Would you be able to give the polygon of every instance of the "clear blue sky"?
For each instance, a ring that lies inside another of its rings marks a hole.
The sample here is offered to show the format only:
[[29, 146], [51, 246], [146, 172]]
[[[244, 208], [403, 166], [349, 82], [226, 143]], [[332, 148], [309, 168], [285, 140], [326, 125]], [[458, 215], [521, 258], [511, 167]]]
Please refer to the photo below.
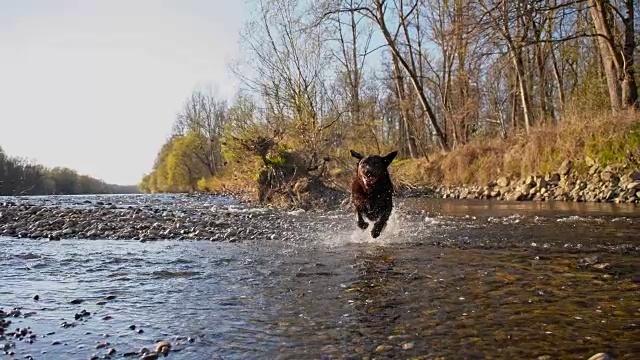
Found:
[[66, 166], [111, 183], [134, 184], [151, 168], [157, 152], [169, 134], [177, 111], [194, 88], [215, 84], [221, 97], [230, 98], [239, 86], [229, 72], [229, 66], [238, 55], [238, 33], [247, 15], [245, 0], [0, 0], [0, 146], [10, 155], [26, 157], [48, 166]]

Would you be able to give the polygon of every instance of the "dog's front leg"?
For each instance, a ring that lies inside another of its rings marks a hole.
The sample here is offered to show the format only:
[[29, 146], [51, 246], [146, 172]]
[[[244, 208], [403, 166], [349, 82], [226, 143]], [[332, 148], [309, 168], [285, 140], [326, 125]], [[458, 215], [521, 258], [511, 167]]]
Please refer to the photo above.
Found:
[[358, 210], [356, 211], [357, 215], [357, 224], [359, 228], [363, 230], [367, 229], [367, 228], [369, 224], [364, 220], [363, 213], [360, 211]]
[[371, 232], [372, 237], [375, 238], [379, 237], [381, 233], [385, 227], [390, 216], [391, 215], [391, 211], [384, 211], [374, 224], [374, 225]]

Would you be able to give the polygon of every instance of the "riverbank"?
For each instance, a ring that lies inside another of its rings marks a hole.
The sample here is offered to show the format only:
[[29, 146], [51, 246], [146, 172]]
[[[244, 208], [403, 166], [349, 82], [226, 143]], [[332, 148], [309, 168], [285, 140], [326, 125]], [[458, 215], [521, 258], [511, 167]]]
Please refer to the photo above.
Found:
[[[390, 167], [391, 176], [396, 187], [398, 197], [422, 196], [432, 198], [479, 199], [518, 201], [550, 201], [640, 203], [640, 113], [630, 112], [612, 116], [608, 114], [593, 115], [587, 119], [577, 116], [569, 117], [557, 124], [544, 124], [534, 127], [528, 135], [515, 133], [504, 139], [478, 137], [446, 153], [432, 152], [424, 158], [396, 160]], [[349, 195], [350, 183], [355, 163], [345, 149], [338, 149], [319, 176], [305, 175], [289, 179], [273, 189], [267, 188], [254, 179], [265, 168], [248, 166], [244, 161], [239, 165], [231, 164], [229, 170], [212, 179], [201, 181], [199, 190], [219, 194], [229, 194], [257, 203], [261, 192], [270, 192], [279, 196], [263, 198], [264, 202], [282, 207], [315, 208], [335, 208], [341, 206]], [[284, 163], [295, 168], [297, 163]], [[297, 154], [296, 159], [305, 154]], [[293, 171], [298, 174], [304, 171]]]
[[0, 236], [17, 238], [57, 240], [78, 238], [85, 239], [126, 239], [144, 241], [167, 239], [184, 240], [205, 240], [234, 242], [241, 238], [246, 240], [267, 239], [273, 235], [264, 224], [283, 228], [287, 228], [286, 219], [278, 217], [276, 211], [266, 208], [251, 208], [247, 205], [230, 198], [208, 195], [197, 196], [177, 195], [162, 195], [160, 196], [106, 196], [104, 201], [87, 196], [90, 200], [85, 200], [81, 197], [67, 197], [68, 201], [64, 203], [48, 202], [44, 200], [56, 197], [18, 198], [0, 203]]
[[[521, 177], [516, 175], [500, 176], [483, 184], [449, 184], [438, 181], [427, 175], [414, 175], [422, 168], [431, 166], [426, 160], [406, 160], [394, 166], [392, 177], [395, 183], [397, 198], [420, 197], [438, 199], [468, 199], [510, 201], [558, 201], [619, 203], [640, 204], [640, 170], [625, 166], [608, 165], [603, 166], [588, 160], [588, 170], [583, 172], [584, 164], [565, 159], [555, 171], [543, 173], [535, 173]], [[342, 178], [337, 187], [317, 186], [313, 189], [296, 185], [292, 186], [291, 196], [278, 198], [279, 201], [269, 203], [282, 208], [327, 209], [345, 208], [349, 203], [348, 178]], [[251, 191], [251, 185], [245, 184], [240, 187], [222, 185], [216, 194], [236, 197], [248, 202], [257, 203], [256, 191]], [[407, 171], [414, 174], [407, 176]]]
[[556, 172], [530, 175], [522, 178], [502, 176], [484, 185], [441, 186], [433, 190], [441, 198], [468, 199], [489, 199], [519, 201], [559, 201], [592, 202], [631, 203], [636, 204], [640, 203], [640, 171], [635, 170], [622, 173], [619, 169], [609, 166], [603, 168], [596, 164], [592, 165], [586, 174], [582, 174], [572, 171], [572, 161], [566, 160]]
[[529, 135], [514, 136], [504, 139], [477, 139], [446, 154], [434, 154], [427, 159], [412, 159], [396, 162], [392, 167], [394, 178], [400, 188], [431, 188], [436, 196], [445, 198], [515, 200], [635, 203], [640, 203], [640, 115], [632, 112], [615, 116], [594, 116], [588, 119], [575, 117], [566, 119], [556, 125], [542, 125], [532, 129]]

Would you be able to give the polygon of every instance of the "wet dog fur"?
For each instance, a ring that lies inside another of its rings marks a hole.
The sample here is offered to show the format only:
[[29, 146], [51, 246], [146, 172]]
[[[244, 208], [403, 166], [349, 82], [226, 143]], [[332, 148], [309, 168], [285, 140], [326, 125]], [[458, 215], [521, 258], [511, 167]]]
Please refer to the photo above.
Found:
[[388, 167], [396, 156], [398, 151], [392, 152], [385, 156], [373, 155], [364, 156], [357, 152], [350, 150], [351, 156], [359, 160], [352, 182], [351, 193], [351, 203], [357, 215], [357, 224], [360, 229], [365, 230], [369, 224], [365, 221], [365, 217], [374, 223], [371, 233], [371, 237], [378, 238], [385, 227], [393, 209], [393, 184], [389, 175]]

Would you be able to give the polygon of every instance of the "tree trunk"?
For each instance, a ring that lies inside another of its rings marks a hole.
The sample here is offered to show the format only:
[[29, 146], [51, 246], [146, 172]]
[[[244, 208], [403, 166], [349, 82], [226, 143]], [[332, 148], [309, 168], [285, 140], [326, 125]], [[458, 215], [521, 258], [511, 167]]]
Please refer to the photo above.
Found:
[[565, 101], [564, 82], [559, 70], [558, 63], [555, 53], [555, 49], [551, 49], [551, 53], [553, 66], [554, 75], [556, 82], [556, 86], [558, 90], [558, 97], [560, 113], [562, 114], [564, 111]]
[[417, 158], [417, 151], [410, 123], [410, 119], [411, 117], [406, 103], [407, 99], [404, 82], [402, 77], [402, 73], [396, 56], [392, 55], [392, 58], [394, 66], [394, 71], [396, 86], [396, 92], [401, 112], [401, 122], [400, 131], [401, 147], [408, 151], [408, 155], [412, 158]]
[[636, 46], [635, 33], [634, 4], [634, 0], [627, 0], [625, 3], [626, 19], [624, 20], [625, 30], [625, 36], [623, 50], [623, 54], [625, 67], [622, 88], [622, 99], [625, 107], [629, 107], [638, 108], [638, 90], [635, 76], [634, 59], [634, 54]]
[[524, 70], [524, 63], [520, 52], [512, 46], [512, 58], [513, 62], [516, 72], [519, 91], [524, 120], [525, 130], [526, 133], [529, 134], [532, 123], [531, 107], [530, 103], [528, 90], [526, 82], [526, 74]]
[[625, 0], [625, 13], [626, 17], [622, 19], [624, 26], [624, 36], [622, 48], [616, 43], [614, 36], [615, 30], [614, 15], [611, 10], [609, 2], [604, 0], [589, 0], [590, 11], [597, 37], [598, 45], [605, 73], [612, 108], [614, 112], [631, 107], [638, 108], [638, 94], [633, 63], [633, 55], [636, 45], [634, 27], [634, 5], [633, 0]]
[[376, 20], [391, 51], [408, 74], [413, 86], [420, 101], [421, 106], [426, 113], [434, 130], [437, 140], [441, 149], [449, 152], [450, 148], [446, 142], [445, 137], [439, 125], [435, 114], [426, 97], [424, 89], [415, 71], [400, 53], [394, 39], [388, 29], [386, 23], [384, 11], [384, 2], [379, 0], [375, 0], [376, 10]]

